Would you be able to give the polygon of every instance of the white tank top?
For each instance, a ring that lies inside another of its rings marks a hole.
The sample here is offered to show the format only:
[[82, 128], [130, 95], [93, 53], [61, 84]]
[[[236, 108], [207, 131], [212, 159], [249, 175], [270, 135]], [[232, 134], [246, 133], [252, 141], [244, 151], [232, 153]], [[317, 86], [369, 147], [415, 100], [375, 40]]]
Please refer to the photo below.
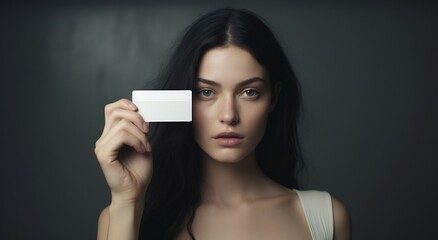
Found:
[[328, 192], [324, 191], [309, 190], [305, 191], [301, 190], [294, 190], [298, 195], [308, 223], [311, 234], [313, 240], [332, 240], [333, 238], [334, 227], [333, 218], [333, 212], [331, 196]]

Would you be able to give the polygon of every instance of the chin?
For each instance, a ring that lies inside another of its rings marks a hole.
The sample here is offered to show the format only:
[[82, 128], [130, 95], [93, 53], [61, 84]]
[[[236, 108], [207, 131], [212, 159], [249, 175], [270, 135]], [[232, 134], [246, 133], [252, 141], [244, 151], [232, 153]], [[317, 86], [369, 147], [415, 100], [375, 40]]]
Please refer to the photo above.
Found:
[[229, 149], [223, 149], [217, 150], [214, 152], [204, 152], [208, 158], [209, 158], [215, 161], [223, 163], [236, 163], [240, 162], [244, 159], [247, 154], [243, 154], [236, 149], [227, 148]]

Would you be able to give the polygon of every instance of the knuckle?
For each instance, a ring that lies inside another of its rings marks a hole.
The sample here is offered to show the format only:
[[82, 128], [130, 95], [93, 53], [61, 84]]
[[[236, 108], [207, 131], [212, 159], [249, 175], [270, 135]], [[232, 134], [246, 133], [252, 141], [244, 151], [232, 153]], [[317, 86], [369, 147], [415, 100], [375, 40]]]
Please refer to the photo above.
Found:
[[95, 144], [95, 149], [97, 149], [99, 145], [100, 141], [100, 139], [96, 141]]
[[97, 148], [94, 149], [94, 153], [97, 157], [99, 153], [99, 152]]
[[94, 151], [95, 155], [99, 155], [97, 154], [99, 153], [101, 148], [100, 139], [95, 143], [95, 146]]
[[120, 103], [125, 104], [125, 105], [131, 102], [127, 99], [125, 98], [121, 98], [123, 99], [120, 99]]
[[99, 162], [100, 162], [101, 157], [100, 156], [100, 152], [98, 148], [95, 148], [94, 151], [96, 157]]
[[108, 114], [110, 113], [111, 105], [112, 104], [106, 104], [104, 107], [104, 111], [107, 115]]

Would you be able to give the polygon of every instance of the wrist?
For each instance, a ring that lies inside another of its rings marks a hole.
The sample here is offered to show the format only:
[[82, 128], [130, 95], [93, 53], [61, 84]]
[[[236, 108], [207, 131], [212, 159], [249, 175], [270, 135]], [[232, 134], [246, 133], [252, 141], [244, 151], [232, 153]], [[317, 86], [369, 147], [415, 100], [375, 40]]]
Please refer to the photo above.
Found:
[[133, 216], [134, 217], [134, 221], [136, 222], [140, 221], [143, 213], [144, 207], [144, 201], [122, 201], [112, 200], [109, 209], [110, 212], [117, 215], [124, 215], [125, 217], [129, 216]]
[[144, 202], [140, 201], [123, 201], [112, 199], [111, 203], [109, 206], [109, 225], [108, 236], [112, 237], [107, 239], [138, 239], [138, 234], [140, 227], [144, 206]]
[[111, 196], [111, 204], [113, 204], [125, 207], [133, 206], [137, 207], [139, 206], [143, 206], [144, 202], [144, 196], [138, 197], [127, 197], [125, 196], [112, 193]]
[[142, 199], [129, 200], [112, 197], [110, 205], [114, 207], [128, 209], [140, 209], [144, 208], [144, 200]]

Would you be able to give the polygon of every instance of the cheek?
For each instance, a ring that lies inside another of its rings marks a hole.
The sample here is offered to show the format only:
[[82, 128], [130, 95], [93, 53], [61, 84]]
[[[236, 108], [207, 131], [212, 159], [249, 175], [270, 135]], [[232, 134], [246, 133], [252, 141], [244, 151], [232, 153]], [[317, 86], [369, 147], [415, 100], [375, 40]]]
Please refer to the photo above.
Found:
[[244, 125], [246, 125], [246, 129], [250, 130], [250, 132], [257, 136], [261, 138], [263, 136], [266, 126], [268, 114], [268, 106], [264, 104], [262, 104], [258, 106], [254, 106], [250, 109], [251, 110], [246, 112], [246, 116], [242, 116], [242, 120], [244, 121]]

